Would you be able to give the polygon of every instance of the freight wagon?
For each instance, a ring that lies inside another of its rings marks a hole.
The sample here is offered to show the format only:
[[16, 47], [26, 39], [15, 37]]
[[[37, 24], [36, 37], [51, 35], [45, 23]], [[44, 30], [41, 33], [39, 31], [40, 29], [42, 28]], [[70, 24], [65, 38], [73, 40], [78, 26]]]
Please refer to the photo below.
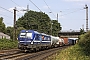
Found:
[[75, 45], [76, 44], [76, 40], [72, 39], [68, 39], [69, 46], [70, 45]]

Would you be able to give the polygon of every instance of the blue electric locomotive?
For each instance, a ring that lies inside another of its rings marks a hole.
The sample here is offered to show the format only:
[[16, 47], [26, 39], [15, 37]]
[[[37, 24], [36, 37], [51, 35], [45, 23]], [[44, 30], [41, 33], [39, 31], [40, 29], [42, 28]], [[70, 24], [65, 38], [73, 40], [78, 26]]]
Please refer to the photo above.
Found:
[[44, 48], [51, 47], [52, 46], [51, 43], [51, 39], [50, 35], [44, 34], [45, 33], [40, 33], [36, 31], [32, 30], [21, 30], [19, 35], [18, 38], [18, 48], [22, 50], [38, 50]]

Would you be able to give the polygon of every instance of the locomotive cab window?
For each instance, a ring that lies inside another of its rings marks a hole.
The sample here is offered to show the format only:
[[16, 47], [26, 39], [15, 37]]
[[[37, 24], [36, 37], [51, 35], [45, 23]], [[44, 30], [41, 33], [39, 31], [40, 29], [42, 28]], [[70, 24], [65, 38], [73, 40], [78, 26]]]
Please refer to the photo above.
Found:
[[26, 33], [20, 33], [20, 37], [25, 37]]
[[35, 36], [35, 40], [39, 40], [39, 35], [37, 33]]
[[45, 36], [44, 40], [48, 40], [48, 36]]
[[27, 38], [31, 38], [32, 40], [32, 33], [27, 33], [26, 36]]
[[50, 36], [49, 38], [48, 36], [47, 40], [51, 40]]
[[44, 40], [47, 40], [47, 37], [44, 37]]

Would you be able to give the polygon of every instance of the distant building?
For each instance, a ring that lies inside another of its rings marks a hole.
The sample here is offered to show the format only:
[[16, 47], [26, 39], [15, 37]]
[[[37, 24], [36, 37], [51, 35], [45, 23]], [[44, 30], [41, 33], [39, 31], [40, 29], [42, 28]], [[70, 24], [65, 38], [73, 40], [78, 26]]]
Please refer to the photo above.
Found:
[[5, 34], [1, 32], [0, 33], [0, 39], [10, 39], [10, 36]]

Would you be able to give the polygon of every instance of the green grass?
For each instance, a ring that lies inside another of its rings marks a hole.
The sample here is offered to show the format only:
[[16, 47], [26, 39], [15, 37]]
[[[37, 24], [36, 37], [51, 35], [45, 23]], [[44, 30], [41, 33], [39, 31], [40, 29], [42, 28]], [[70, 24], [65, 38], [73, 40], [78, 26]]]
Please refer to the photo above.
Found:
[[73, 46], [71, 46], [63, 50], [59, 51], [55, 54], [47, 58], [46, 60], [90, 60], [90, 56], [85, 55], [83, 51], [83, 48], [82, 48], [77, 44]]
[[74, 46], [69, 47], [66, 49], [61, 51], [60, 54], [57, 55], [55, 60], [89, 60], [90, 58], [90, 56], [86, 56], [84, 53], [82, 48], [77, 44]]
[[18, 42], [19, 41], [15, 41], [4, 39], [0, 39], [0, 50], [4, 50], [17, 48]]

